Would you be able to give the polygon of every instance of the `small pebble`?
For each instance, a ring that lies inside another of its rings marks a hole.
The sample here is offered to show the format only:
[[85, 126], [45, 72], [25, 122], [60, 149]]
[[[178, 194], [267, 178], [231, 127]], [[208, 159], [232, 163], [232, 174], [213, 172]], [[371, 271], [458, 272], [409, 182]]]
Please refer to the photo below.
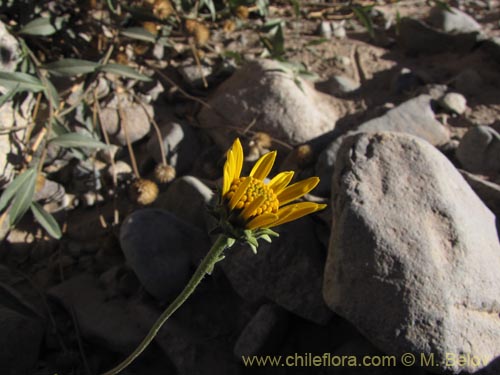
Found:
[[332, 27], [329, 21], [323, 21], [319, 24], [318, 29], [318, 34], [323, 37], [328, 39], [332, 37]]
[[344, 25], [345, 21], [342, 21], [338, 22], [332, 22], [333, 36], [338, 39], [344, 39], [346, 36], [346, 29], [345, 31]]
[[460, 115], [464, 114], [467, 108], [466, 99], [464, 96], [458, 93], [448, 93], [443, 96], [439, 102], [442, 107], [446, 110], [453, 113]]
[[340, 63], [340, 65], [346, 66], [351, 65], [351, 59], [349, 57], [345, 56], [337, 56], [336, 60]]

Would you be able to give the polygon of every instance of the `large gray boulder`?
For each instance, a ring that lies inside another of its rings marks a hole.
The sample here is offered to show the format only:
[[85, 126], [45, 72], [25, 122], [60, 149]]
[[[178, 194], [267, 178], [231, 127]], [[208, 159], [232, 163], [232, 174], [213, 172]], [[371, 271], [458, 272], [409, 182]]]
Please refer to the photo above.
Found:
[[[434, 356], [434, 366], [429, 366], [432, 372], [473, 372], [486, 366], [500, 354], [500, 246], [495, 227], [495, 217], [481, 201], [449, 161], [430, 144], [418, 138], [401, 134], [385, 132], [357, 134], [346, 139], [339, 152], [333, 179], [332, 204], [334, 211], [332, 233], [324, 277], [324, 299], [331, 309], [351, 322], [375, 345], [384, 352], [400, 356], [405, 353]], [[459, 358], [470, 358], [460, 363]]]
[[389, 131], [399, 132], [414, 135], [424, 139], [434, 145], [439, 145], [444, 144], [450, 139], [450, 133], [441, 123], [437, 121], [431, 105], [433, 99], [428, 95], [421, 95], [405, 102], [381, 116], [370, 120], [363, 123], [356, 128], [345, 135], [337, 138], [333, 141], [323, 150], [318, 159], [316, 166], [316, 173], [320, 178], [320, 183], [315, 193], [322, 196], [328, 196], [330, 192], [331, 177], [333, 172], [338, 150], [345, 137], [356, 132], [366, 132]]
[[219, 145], [225, 148], [233, 139], [226, 139], [226, 132], [236, 127], [242, 130], [251, 125], [252, 131], [263, 131], [276, 138], [291, 144], [300, 144], [332, 130], [338, 117], [334, 98], [317, 91], [306, 82], [289, 71], [277, 61], [269, 60], [257, 60], [248, 63], [220, 86], [209, 100], [210, 108], [204, 107], [198, 116], [201, 127], [209, 128], [212, 136]]
[[435, 114], [432, 108], [432, 99], [430, 95], [421, 95], [405, 102], [381, 116], [368, 121], [357, 127], [356, 131], [362, 132], [391, 131], [410, 134], [424, 139], [434, 145], [440, 145], [446, 143], [450, 137], [449, 131], [435, 118]]
[[461, 140], [459, 146], [456, 151], [456, 157], [467, 171], [474, 173], [496, 174], [500, 172], [500, 134], [492, 128], [487, 126], [479, 126], [469, 129]]

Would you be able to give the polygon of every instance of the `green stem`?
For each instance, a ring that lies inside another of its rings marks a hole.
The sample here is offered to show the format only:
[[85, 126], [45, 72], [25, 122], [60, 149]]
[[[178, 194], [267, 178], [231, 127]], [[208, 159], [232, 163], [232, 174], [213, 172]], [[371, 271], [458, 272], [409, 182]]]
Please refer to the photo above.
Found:
[[101, 375], [115, 375], [122, 371], [136, 359], [146, 348], [150, 344], [166, 321], [189, 297], [195, 290], [206, 274], [210, 274], [217, 262], [221, 260], [224, 249], [231, 247], [234, 242], [234, 240], [223, 235], [220, 235], [215, 242], [192, 276], [185, 288], [167, 308], [153, 325], [148, 334], [139, 345], [125, 360], [115, 367]]

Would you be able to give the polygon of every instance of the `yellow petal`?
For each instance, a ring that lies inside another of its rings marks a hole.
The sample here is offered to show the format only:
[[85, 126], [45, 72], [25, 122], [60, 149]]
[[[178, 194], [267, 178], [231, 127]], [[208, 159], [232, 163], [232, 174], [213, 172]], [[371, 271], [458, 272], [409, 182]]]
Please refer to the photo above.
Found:
[[236, 179], [240, 177], [241, 172], [243, 164], [244, 155], [243, 153], [243, 149], [240, 141], [238, 137], [234, 142], [232, 148], [234, 153], [235, 159], [235, 163], [234, 178]]
[[319, 182], [320, 181], [318, 177], [311, 177], [286, 187], [283, 191], [278, 194], [278, 198], [280, 206], [284, 205], [301, 197], [309, 192], [316, 187]]
[[319, 204], [311, 202], [304, 202], [285, 207], [279, 210], [278, 213], [279, 219], [268, 226], [268, 227], [272, 227], [280, 225], [295, 220], [312, 213], [323, 209], [328, 205], [324, 204]]
[[258, 196], [247, 206], [242, 211], [239, 216], [245, 220], [248, 220], [253, 212], [257, 209], [263, 204], [266, 199], [264, 196]]
[[278, 220], [278, 216], [275, 214], [270, 213], [266, 213], [256, 217], [249, 222], [246, 226], [247, 229], [254, 229], [267, 227], [274, 222]]
[[225, 164], [224, 163], [223, 177], [223, 181], [222, 196], [223, 196], [229, 191], [231, 184], [233, 180], [234, 173], [234, 169], [232, 165], [232, 158], [231, 156], [232, 154], [230, 149], [227, 154], [227, 158]]
[[289, 184], [293, 177], [294, 173], [293, 171], [285, 171], [287, 172], [282, 172], [275, 176], [269, 183], [269, 188], [271, 188], [275, 194], [278, 194]]
[[233, 196], [230, 201], [228, 205], [231, 211], [232, 210], [233, 210], [240, 199], [244, 194], [246, 190], [251, 182], [251, 178], [247, 176], [240, 184], [238, 188]]
[[233, 180], [240, 177], [242, 167], [243, 163], [243, 150], [240, 142], [238, 138], [234, 142], [232, 146], [227, 152], [227, 156], [226, 161], [224, 166], [223, 185], [222, 193], [223, 197], [229, 190]]
[[264, 180], [272, 169], [276, 156], [276, 151], [274, 151], [266, 154], [261, 157], [256, 163], [250, 172], [250, 176], [262, 180]]

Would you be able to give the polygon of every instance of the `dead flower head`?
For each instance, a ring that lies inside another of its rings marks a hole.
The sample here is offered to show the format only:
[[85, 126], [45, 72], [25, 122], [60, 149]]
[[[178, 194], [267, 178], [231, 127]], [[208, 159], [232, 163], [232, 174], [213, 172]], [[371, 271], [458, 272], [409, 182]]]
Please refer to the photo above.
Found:
[[130, 188], [131, 199], [135, 202], [141, 205], [148, 205], [154, 202], [158, 196], [159, 190], [157, 185], [155, 182], [145, 179], [140, 178], [133, 182]]

